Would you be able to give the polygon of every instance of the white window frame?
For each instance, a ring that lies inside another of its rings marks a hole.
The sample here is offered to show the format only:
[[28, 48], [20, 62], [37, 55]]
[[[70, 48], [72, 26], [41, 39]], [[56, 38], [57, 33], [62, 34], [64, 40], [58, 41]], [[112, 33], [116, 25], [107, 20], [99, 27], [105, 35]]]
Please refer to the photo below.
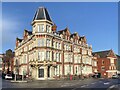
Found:
[[46, 25], [46, 32], [50, 33], [50, 25]]
[[50, 51], [46, 51], [46, 59], [49, 60], [50, 60]]
[[47, 47], [50, 47], [51, 43], [50, 44], [50, 39], [47, 39]]
[[44, 32], [44, 28], [45, 30], [44, 25], [44, 24], [38, 24], [38, 32]]

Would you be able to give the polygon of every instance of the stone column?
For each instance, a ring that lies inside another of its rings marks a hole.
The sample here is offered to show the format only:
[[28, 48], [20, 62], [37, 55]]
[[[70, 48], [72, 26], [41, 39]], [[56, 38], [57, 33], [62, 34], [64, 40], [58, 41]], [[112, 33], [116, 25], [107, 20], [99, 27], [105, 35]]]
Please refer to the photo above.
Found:
[[44, 66], [44, 78], [47, 79], [48, 77], [48, 66]]
[[38, 79], [38, 68], [40, 67], [37, 67], [36, 70], [36, 79]]
[[37, 74], [36, 76], [37, 72], [36, 70], [38, 69], [36, 68], [34, 68], [34, 78], [37, 79]]
[[32, 78], [35, 78], [34, 73], [35, 75], [35, 70], [36, 69], [32, 68]]
[[52, 65], [50, 68], [50, 78], [53, 78], [54, 74], [54, 67]]

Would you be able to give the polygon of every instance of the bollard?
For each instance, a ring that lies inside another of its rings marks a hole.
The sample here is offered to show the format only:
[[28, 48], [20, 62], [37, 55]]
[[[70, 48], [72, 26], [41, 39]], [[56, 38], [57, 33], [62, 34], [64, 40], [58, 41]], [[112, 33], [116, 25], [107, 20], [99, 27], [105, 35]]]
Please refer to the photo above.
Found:
[[72, 75], [70, 75], [70, 80], [72, 80]]

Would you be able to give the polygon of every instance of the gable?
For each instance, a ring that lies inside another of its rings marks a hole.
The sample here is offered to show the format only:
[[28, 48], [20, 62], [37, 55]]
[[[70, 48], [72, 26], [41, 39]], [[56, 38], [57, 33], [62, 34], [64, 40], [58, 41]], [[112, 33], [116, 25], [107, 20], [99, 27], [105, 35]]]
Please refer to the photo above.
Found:
[[28, 34], [26, 29], [25, 31], [24, 29], [24, 33], [23, 38], [26, 39], [27, 39]]
[[86, 37], [84, 36], [82, 37], [80, 37], [80, 41], [85, 42], [83, 43], [87, 43]]
[[68, 28], [66, 28], [66, 32], [65, 32], [67, 36], [70, 36], [71, 34]]
[[79, 40], [79, 36], [78, 33], [74, 33], [77, 35], [75, 35], [75, 39]]
[[108, 57], [110, 57], [117, 58], [113, 51], [114, 50], [110, 50], [110, 51], [107, 56]]

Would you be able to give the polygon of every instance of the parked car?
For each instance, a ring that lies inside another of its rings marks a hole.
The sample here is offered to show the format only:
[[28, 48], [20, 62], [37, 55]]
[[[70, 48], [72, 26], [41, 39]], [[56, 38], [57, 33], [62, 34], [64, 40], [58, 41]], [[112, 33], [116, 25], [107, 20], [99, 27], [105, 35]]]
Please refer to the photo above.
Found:
[[120, 77], [117, 75], [113, 75], [112, 78], [114, 79], [118, 79]]
[[5, 79], [13, 79], [12, 76], [13, 75], [7, 74], [5, 75]]

